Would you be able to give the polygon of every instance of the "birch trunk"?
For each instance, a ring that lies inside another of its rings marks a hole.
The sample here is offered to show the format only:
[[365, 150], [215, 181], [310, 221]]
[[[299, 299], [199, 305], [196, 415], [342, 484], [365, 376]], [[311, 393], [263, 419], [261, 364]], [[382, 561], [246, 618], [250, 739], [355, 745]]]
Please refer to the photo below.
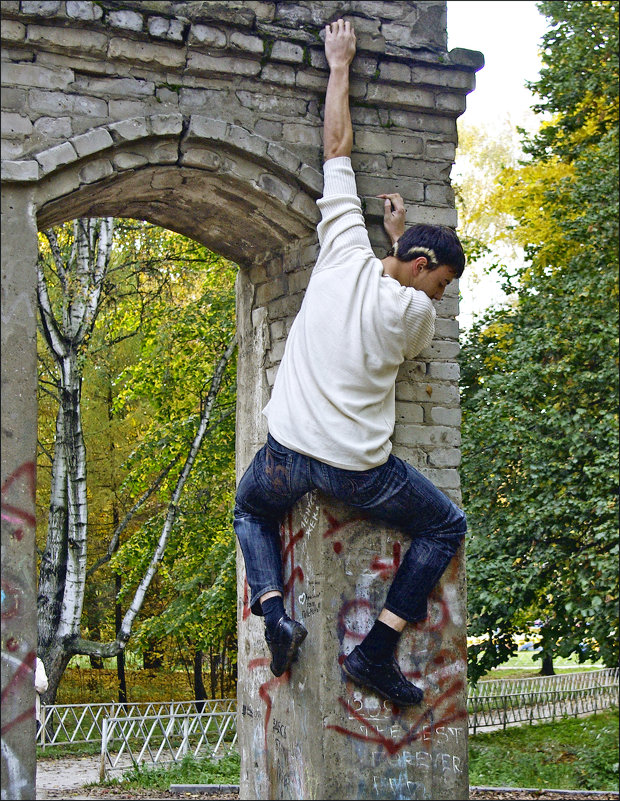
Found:
[[38, 593], [39, 656], [43, 659], [48, 676], [48, 689], [43, 697], [46, 704], [54, 701], [60, 679], [72, 654], [71, 643], [79, 636], [86, 574], [88, 516], [86, 486], [86, 454], [81, 423], [82, 356], [96, 319], [112, 246], [113, 219], [75, 220], [74, 225], [74, 246], [66, 264], [53, 231], [46, 232], [62, 291], [62, 299], [57, 312], [53, 309], [42, 265], [38, 266], [38, 303], [43, 334], [58, 368], [59, 380], [59, 407], [57, 416], [47, 540], [41, 563]]

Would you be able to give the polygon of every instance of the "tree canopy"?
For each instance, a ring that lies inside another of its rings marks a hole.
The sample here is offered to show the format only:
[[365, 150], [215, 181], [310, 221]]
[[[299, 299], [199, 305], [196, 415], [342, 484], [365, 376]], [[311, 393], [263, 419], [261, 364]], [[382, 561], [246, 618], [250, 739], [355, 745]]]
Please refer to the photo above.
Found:
[[[49, 509], [47, 526], [40, 525], [39, 646], [50, 680], [46, 700], [52, 700], [70, 656], [88, 653], [93, 659], [121, 654], [131, 634], [137, 650], [148, 653], [170, 630], [189, 652], [206, 646], [231, 649], [235, 641], [234, 538], [229, 520], [234, 488], [235, 336], [235, 266], [184, 237], [138, 221], [76, 220], [42, 234], [39, 264], [39, 304], [41, 316], [39, 440], [40, 444], [38, 504]], [[186, 612], [206, 595], [214, 614], [194, 612], [190, 623]], [[165, 627], [168, 606], [174, 602], [174, 626]]]
[[536, 135], [523, 141], [529, 160], [500, 171], [492, 207], [515, 221], [499, 234], [522, 246], [526, 257], [519, 269], [504, 271], [507, 292], [516, 293], [516, 302], [490, 311], [468, 334], [462, 353], [463, 455], [463, 492], [471, 530], [468, 554], [470, 634], [479, 640], [470, 650], [470, 675], [474, 679], [507, 658], [516, 648], [513, 636], [537, 621], [544, 655], [577, 655], [616, 665], [618, 657], [617, 488], [618, 421], [618, 157], [618, 3], [544, 2], [538, 5], [551, 26], [543, 41], [544, 68], [533, 88], [541, 98], [538, 109], [552, 115]]

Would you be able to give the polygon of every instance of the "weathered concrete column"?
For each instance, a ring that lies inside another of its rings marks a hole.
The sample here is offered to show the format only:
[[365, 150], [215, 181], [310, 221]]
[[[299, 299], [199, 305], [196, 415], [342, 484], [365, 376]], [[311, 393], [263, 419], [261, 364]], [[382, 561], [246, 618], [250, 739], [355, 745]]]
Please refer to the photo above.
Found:
[[2, 193], [2, 378], [1, 382], [2, 430], [2, 536], [2, 799], [33, 799], [36, 757], [34, 708], [35, 698], [33, 672], [37, 638], [36, 615], [35, 530], [35, 469], [37, 422], [36, 383], [37, 379], [35, 290], [36, 280], [37, 239], [31, 191], [8, 186]]
[[[426, 690], [422, 706], [405, 711], [343, 680], [340, 669], [342, 658], [364, 637], [382, 606], [387, 589], [407, 545], [398, 531], [375, 527], [345, 508], [311, 492], [285, 522], [282, 533], [288, 611], [306, 626], [309, 633], [291, 673], [276, 679], [269, 671], [267, 651], [259, 645], [260, 628], [246, 617], [244, 625], [257, 631], [248, 662], [249, 671], [238, 694], [242, 757], [242, 798], [331, 799], [455, 799], [468, 798], [466, 695], [465, 589], [461, 562], [456, 558], [429, 602], [429, 616], [425, 622], [408, 628], [399, 645], [398, 659], [406, 675]], [[242, 649], [240, 659], [248, 659]]]

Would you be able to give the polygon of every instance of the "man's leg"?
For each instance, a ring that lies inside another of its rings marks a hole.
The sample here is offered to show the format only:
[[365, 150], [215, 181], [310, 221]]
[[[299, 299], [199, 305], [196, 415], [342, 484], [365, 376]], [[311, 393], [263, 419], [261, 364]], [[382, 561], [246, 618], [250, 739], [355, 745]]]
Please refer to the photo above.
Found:
[[243, 553], [250, 592], [250, 605], [252, 613], [265, 617], [265, 637], [272, 655], [271, 670], [277, 677], [288, 670], [307, 633], [302, 625], [288, 616], [284, 608], [282, 564], [280, 537], [280, 520], [285, 511], [311, 488], [304, 483], [300, 461], [305, 458], [279, 445], [270, 436], [268, 442], [257, 454], [241, 480], [237, 492], [234, 519], [234, 528]]
[[333, 471], [330, 475], [331, 493], [342, 500], [365, 511], [374, 518], [398, 527], [411, 538], [411, 543], [392, 583], [383, 609], [368, 635], [343, 662], [344, 673], [357, 683], [374, 688], [378, 693], [400, 705], [412, 705], [422, 701], [422, 691], [406, 680], [395, 661], [394, 652], [400, 636], [407, 622], [423, 621], [427, 613], [427, 598], [457, 550], [466, 530], [465, 515], [453, 503], [419, 472], [401, 460], [391, 457], [385, 465], [356, 475], [348, 471]]

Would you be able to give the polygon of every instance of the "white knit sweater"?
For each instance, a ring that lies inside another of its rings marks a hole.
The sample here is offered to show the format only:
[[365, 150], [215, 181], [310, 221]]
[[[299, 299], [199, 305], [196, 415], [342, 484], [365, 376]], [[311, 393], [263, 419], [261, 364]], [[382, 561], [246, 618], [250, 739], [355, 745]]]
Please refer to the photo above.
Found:
[[320, 252], [300, 310], [292, 326], [270, 400], [264, 410], [271, 435], [283, 445], [335, 467], [352, 470], [365, 470], [384, 463], [391, 452], [391, 437], [395, 421], [395, 382], [399, 366], [407, 358], [413, 358], [429, 345], [433, 337], [436, 312], [428, 296], [383, 274], [383, 264], [372, 252], [357, 193], [354, 173], [348, 156], [327, 160], [324, 165], [324, 193], [318, 203], [322, 216], [318, 229]]

